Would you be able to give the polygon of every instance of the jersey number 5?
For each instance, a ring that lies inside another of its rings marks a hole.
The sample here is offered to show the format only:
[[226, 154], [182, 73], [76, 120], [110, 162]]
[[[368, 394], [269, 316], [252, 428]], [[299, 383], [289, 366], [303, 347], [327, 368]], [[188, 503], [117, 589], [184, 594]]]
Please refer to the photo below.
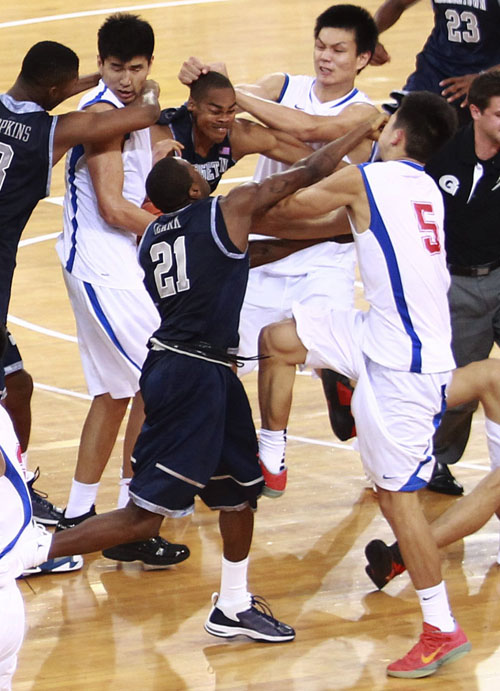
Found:
[[428, 203], [424, 203], [414, 202], [413, 204], [419, 228], [424, 245], [428, 252], [432, 254], [440, 253], [441, 249], [438, 233], [438, 228], [436, 224], [431, 218], [434, 213], [432, 204]]
[[[156, 286], [160, 299], [174, 295], [178, 292], [189, 290], [190, 286], [190, 282], [187, 277], [186, 266], [186, 260], [185, 237], [180, 235], [175, 241], [173, 245], [173, 254], [171, 247], [167, 242], [163, 241], [153, 244], [150, 249], [150, 257], [153, 262], [159, 262], [156, 266], [154, 272]], [[175, 256], [177, 271], [177, 280], [168, 274], [172, 272], [173, 262], [173, 255]]]

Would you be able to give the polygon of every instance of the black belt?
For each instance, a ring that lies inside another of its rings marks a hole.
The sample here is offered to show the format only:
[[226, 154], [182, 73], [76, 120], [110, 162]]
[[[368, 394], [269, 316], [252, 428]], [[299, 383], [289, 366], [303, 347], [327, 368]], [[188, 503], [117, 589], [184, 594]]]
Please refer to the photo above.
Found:
[[494, 270], [500, 267], [500, 259], [499, 259], [492, 262], [485, 264], [474, 266], [463, 266], [450, 264], [448, 267], [450, 274], [455, 275], [473, 277], [477, 277], [486, 276]]

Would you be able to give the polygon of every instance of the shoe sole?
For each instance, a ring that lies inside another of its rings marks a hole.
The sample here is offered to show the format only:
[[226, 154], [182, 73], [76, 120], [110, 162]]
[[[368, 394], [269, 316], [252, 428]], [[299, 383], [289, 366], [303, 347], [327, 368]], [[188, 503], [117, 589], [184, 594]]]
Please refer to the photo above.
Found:
[[34, 575], [68, 573], [74, 572], [82, 569], [84, 562], [83, 558], [78, 560], [74, 560], [69, 564], [66, 562], [59, 566], [52, 569], [44, 569], [39, 566], [23, 571], [22, 577]]
[[143, 561], [139, 558], [130, 559], [114, 556], [106, 555], [103, 550], [102, 555], [103, 557], [111, 560], [126, 563], [132, 563], [136, 562], [140, 563], [145, 571], [160, 570], [168, 569], [177, 564], [182, 562], [186, 560], [190, 555], [188, 554], [168, 564], [150, 564]]
[[387, 675], [400, 678], [422, 678], [434, 674], [441, 666], [457, 660], [466, 655], [471, 649], [471, 645], [468, 641], [452, 650], [437, 661], [426, 666], [415, 670], [391, 670], [387, 669]]
[[271, 498], [277, 498], [283, 495], [285, 491], [286, 490], [279, 490], [273, 489], [269, 487], [265, 484], [262, 491], [262, 495]]
[[233, 638], [237, 636], [242, 635], [256, 641], [271, 643], [277, 643], [288, 642], [294, 640], [295, 634], [287, 636], [273, 637], [254, 631], [242, 628], [233, 627], [229, 628], [222, 626], [214, 625], [207, 621], [204, 626], [205, 630], [210, 634], [214, 636], [226, 638]]
[[37, 523], [44, 524], [42, 525], [54, 526], [58, 524], [60, 519], [58, 518], [53, 519], [47, 518], [41, 518], [35, 514], [33, 514], [33, 517]]

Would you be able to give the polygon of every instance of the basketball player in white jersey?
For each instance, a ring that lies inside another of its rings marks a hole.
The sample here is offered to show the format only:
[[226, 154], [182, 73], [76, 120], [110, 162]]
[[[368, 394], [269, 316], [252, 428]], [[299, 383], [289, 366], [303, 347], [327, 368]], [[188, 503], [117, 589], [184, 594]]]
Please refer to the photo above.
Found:
[[[40, 529], [34, 525], [30, 495], [22, 463], [21, 448], [10, 417], [4, 406], [0, 404], [0, 598], [0, 691], [10, 691], [12, 678], [17, 664], [17, 656], [24, 637], [25, 619], [23, 599], [16, 580], [22, 573], [28, 574], [48, 572], [68, 572], [80, 569], [84, 563], [81, 556], [51, 559], [35, 568], [24, 569], [21, 556], [25, 543], [36, 538]], [[0, 358], [7, 347], [7, 332], [4, 325], [0, 325]]]
[[[437, 546], [420, 506], [416, 490], [426, 486], [433, 469], [432, 436], [447, 402], [452, 406], [485, 384], [480, 375], [465, 368], [454, 371], [447, 292], [450, 281], [444, 249], [442, 196], [433, 180], [424, 172], [423, 163], [452, 133], [457, 120], [451, 106], [438, 96], [424, 91], [404, 99], [400, 110], [390, 119], [378, 142], [383, 162], [346, 167], [320, 183], [280, 203], [272, 215], [282, 219], [321, 216], [343, 206], [347, 207], [358, 256], [361, 276], [370, 308], [367, 313], [358, 310], [316, 309], [295, 303], [292, 319], [265, 327], [260, 336], [260, 354], [270, 356], [259, 362], [259, 393], [263, 426], [281, 435], [280, 457], [283, 453], [296, 363], [318, 368], [329, 367], [358, 382], [352, 399], [360, 450], [365, 470], [376, 485], [381, 509], [394, 531], [421, 604], [424, 619], [423, 632], [418, 643], [407, 655], [388, 666], [388, 675], [416, 678], [434, 673], [438, 667], [466, 653], [471, 647], [451, 613], [441, 572]], [[499, 409], [489, 406], [488, 392], [483, 390], [486, 414], [500, 423]]]
[[[94, 514], [99, 482], [114, 445], [130, 399], [133, 399], [124, 440], [124, 464], [118, 503], [119, 509], [128, 502], [128, 486], [132, 475], [130, 456], [144, 418], [142, 397], [139, 392], [139, 376], [147, 351], [146, 342], [159, 323], [158, 313], [143, 284], [143, 273], [137, 261], [137, 239], [154, 216], [141, 208], [145, 195], [145, 180], [152, 165], [151, 145], [149, 129], [143, 129], [122, 137], [116, 137], [99, 146], [74, 147], [67, 156], [63, 233], [56, 244], [76, 321], [80, 354], [89, 392], [94, 397], [82, 431], [76, 470], [67, 507], [58, 529], [69, 528]], [[117, 14], [109, 17], [98, 32], [98, 66], [102, 77], [97, 87], [83, 97], [79, 110], [101, 111], [126, 107], [135, 101], [150, 71], [155, 36], [150, 25], [133, 14]], [[129, 561], [137, 559], [150, 566], [162, 567], [186, 559], [190, 552], [183, 546], [173, 546], [158, 537], [150, 541], [108, 551], [105, 556]]]
[[[372, 113], [373, 106], [367, 96], [355, 87], [355, 77], [369, 62], [377, 41], [377, 30], [371, 15], [363, 8], [352, 5], [334, 5], [326, 10], [317, 18], [314, 31], [314, 77], [276, 73], [265, 76], [254, 85], [245, 85], [244, 89], [264, 99], [277, 102], [289, 108], [279, 108], [279, 116], [273, 120], [276, 127], [289, 131], [304, 141], [315, 142], [336, 139]], [[240, 355], [250, 357], [256, 355], [258, 335], [262, 327], [271, 322], [291, 316], [292, 303], [296, 301], [310, 305], [335, 304], [346, 309], [352, 307], [354, 298], [354, 284], [355, 252], [351, 243], [324, 242], [294, 253], [286, 257], [251, 270], [240, 320]], [[270, 496], [280, 496], [286, 481], [286, 470], [281, 462], [275, 463], [273, 454], [267, 455], [267, 447], [274, 447], [274, 438], [265, 433], [261, 437], [266, 487], [264, 492]], [[294, 116], [304, 115], [300, 111], [317, 115], [328, 124], [328, 134], [294, 126]], [[182, 67], [179, 78], [187, 84], [210, 67], [191, 57]], [[253, 178], [259, 180], [285, 168], [282, 164], [261, 156]], [[365, 142], [348, 156], [351, 162], [367, 161], [371, 150], [369, 142]], [[238, 370], [241, 376], [255, 368], [256, 361], [249, 360]], [[237, 94], [239, 104], [252, 110], [251, 101]], [[285, 116], [290, 108], [290, 122]]]

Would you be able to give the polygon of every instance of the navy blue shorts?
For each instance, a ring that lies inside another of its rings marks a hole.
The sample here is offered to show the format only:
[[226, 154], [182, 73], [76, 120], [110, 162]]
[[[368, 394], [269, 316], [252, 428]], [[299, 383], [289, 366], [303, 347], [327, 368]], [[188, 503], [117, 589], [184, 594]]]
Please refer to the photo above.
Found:
[[139, 506], [155, 513], [173, 516], [191, 512], [196, 494], [212, 509], [238, 509], [248, 504], [254, 509], [264, 484], [258, 461], [258, 446], [249, 403], [244, 388], [235, 373], [228, 367], [185, 355], [162, 351], [150, 351], [143, 368], [140, 384], [145, 405], [146, 419], [133, 452], [134, 475], [130, 487], [131, 499]]

